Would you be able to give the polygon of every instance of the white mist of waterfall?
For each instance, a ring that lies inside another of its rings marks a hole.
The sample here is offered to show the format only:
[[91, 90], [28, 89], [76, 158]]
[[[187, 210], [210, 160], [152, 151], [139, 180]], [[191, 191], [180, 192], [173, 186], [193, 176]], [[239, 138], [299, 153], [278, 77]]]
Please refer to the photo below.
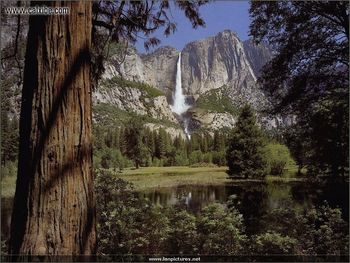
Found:
[[179, 115], [181, 115], [187, 111], [190, 107], [191, 106], [186, 103], [186, 98], [184, 94], [183, 93], [182, 89], [181, 70], [181, 53], [180, 51], [179, 56], [177, 63], [176, 82], [175, 93], [174, 91], [173, 98], [173, 105], [171, 106], [171, 110], [175, 113]]
[[186, 135], [189, 140], [191, 139], [191, 135], [189, 129], [189, 122], [187, 118], [185, 118], [184, 121], [184, 131]]
[[[173, 98], [173, 105], [171, 105], [171, 111], [175, 113], [181, 117], [190, 107], [191, 106], [186, 103], [186, 97], [183, 93], [182, 88], [181, 67], [181, 53], [180, 51], [177, 63], [176, 80], [175, 93], [174, 91]], [[190, 139], [189, 124], [188, 118], [184, 118], [184, 131], [188, 138], [189, 139]]]

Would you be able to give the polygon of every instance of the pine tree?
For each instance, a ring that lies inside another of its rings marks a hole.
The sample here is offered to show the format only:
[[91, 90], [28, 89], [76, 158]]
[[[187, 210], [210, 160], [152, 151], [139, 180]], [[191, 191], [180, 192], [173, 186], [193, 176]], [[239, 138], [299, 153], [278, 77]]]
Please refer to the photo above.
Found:
[[115, 132], [114, 133], [114, 147], [119, 150], [120, 148], [120, 139], [121, 138], [120, 134], [121, 136], [120, 132], [120, 128], [116, 128]]
[[166, 154], [169, 147], [168, 148], [169, 144], [167, 137], [166, 131], [162, 128], [160, 128], [158, 132], [158, 134], [156, 142], [156, 157], [160, 159], [162, 159], [166, 157]]
[[125, 135], [126, 150], [126, 154], [130, 159], [134, 161], [137, 170], [141, 165], [143, 165], [149, 156], [147, 149], [143, 142], [144, 132], [143, 124], [139, 121], [129, 121], [128, 126], [125, 130], [124, 137]]
[[246, 178], [250, 177], [255, 178], [264, 177], [266, 164], [263, 157], [262, 149], [264, 145], [264, 140], [260, 129], [257, 125], [255, 116], [250, 106], [246, 104], [242, 109], [235, 128], [234, 128], [229, 142], [229, 146], [226, 153], [226, 157], [229, 168], [227, 172], [230, 176], [242, 176]]

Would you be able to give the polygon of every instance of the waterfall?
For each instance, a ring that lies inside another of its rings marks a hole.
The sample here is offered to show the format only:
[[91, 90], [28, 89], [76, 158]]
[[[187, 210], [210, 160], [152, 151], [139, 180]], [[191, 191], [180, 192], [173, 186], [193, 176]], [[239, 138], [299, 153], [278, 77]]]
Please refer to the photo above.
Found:
[[186, 103], [186, 97], [183, 93], [182, 89], [181, 68], [181, 53], [180, 51], [177, 63], [176, 79], [176, 83], [175, 90], [173, 96], [173, 105], [170, 106], [172, 111], [178, 115], [183, 119], [184, 127], [184, 131], [189, 139], [190, 139], [189, 127], [189, 123], [188, 119], [184, 116], [183, 115], [191, 106]]

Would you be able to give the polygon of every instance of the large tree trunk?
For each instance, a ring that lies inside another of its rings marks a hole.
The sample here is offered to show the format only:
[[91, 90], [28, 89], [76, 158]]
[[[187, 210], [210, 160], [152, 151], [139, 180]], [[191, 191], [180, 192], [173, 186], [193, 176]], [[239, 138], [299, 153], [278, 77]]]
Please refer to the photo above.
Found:
[[96, 246], [95, 213], [93, 190], [92, 157], [91, 132], [92, 126], [90, 66], [91, 25], [91, 1], [67, 2], [34, 2], [33, 5], [60, 6], [70, 7], [70, 15], [30, 16], [24, 76], [20, 125], [20, 141], [18, 173], [11, 228], [10, 253], [30, 255], [70, 255], [93, 254]]

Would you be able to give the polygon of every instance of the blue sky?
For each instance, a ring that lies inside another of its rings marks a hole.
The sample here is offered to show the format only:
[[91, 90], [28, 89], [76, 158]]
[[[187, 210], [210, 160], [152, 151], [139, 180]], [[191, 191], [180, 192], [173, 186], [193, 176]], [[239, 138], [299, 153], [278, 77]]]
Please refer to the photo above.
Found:
[[[229, 29], [236, 32], [241, 40], [245, 40], [248, 39], [249, 24], [250, 23], [248, 10], [250, 5], [249, 1], [225, 1], [221, 0], [208, 3], [200, 8], [200, 12], [203, 18], [206, 23], [206, 27], [202, 28], [193, 29], [190, 23], [181, 10], [177, 8], [172, 8], [172, 15], [177, 24], [177, 31], [173, 34], [167, 37], [163, 35], [161, 30], [153, 34], [157, 37], [162, 41], [159, 46], [170, 45], [180, 50], [188, 43], [192, 41], [216, 35], [217, 33], [227, 29]], [[143, 40], [141, 38], [136, 44], [137, 49], [144, 54]], [[154, 49], [150, 48], [150, 52]]]

